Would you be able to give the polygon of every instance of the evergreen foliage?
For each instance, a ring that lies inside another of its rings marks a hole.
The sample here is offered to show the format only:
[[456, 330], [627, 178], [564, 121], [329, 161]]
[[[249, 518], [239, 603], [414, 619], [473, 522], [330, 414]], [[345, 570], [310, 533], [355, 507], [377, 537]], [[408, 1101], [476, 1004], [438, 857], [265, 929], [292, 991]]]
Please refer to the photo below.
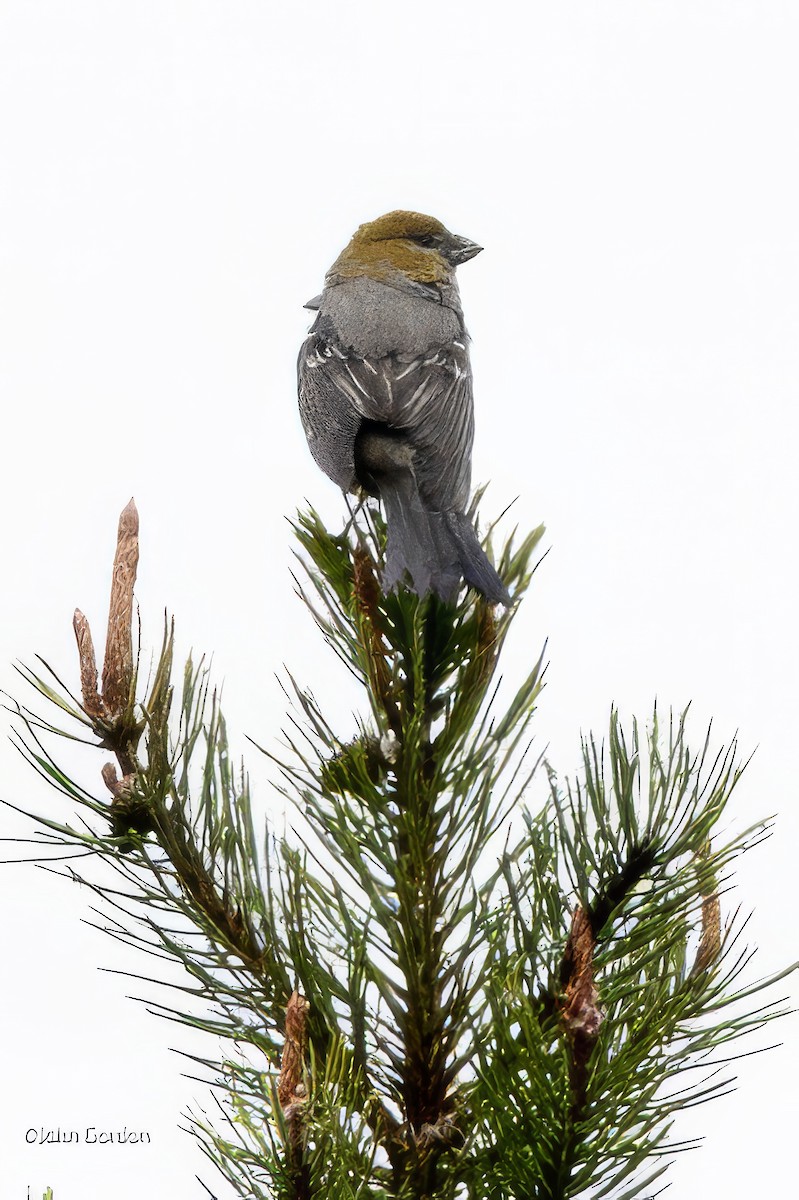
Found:
[[[542, 684], [539, 658], [504, 708], [498, 701], [497, 661], [514, 616], [463, 593], [457, 605], [379, 587], [386, 531], [375, 508], [360, 508], [341, 536], [331, 535], [311, 510], [295, 521], [303, 572], [297, 587], [327, 642], [364, 689], [368, 706], [357, 729], [343, 729], [322, 714], [311, 693], [289, 677], [285, 754], [266, 745], [294, 830], [281, 838], [254, 813], [246, 773], [232, 764], [225, 723], [205, 665], [190, 661], [175, 684], [171, 625], [149, 684], [141, 688], [131, 630], [138, 524], [131, 505], [121, 519], [101, 692], [88, 623], [75, 614], [82, 676], [78, 700], [45, 665], [22, 676], [72, 724], [66, 729], [18, 704], [20, 750], [77, 812], [77, 820], [35, 813], [37, 854], [100, 858], [113, 873], [100, 882], [71, 861], [63, 872], [95, 889], [107, 933], [187, 972], [174, 1003], [159, 1005], [164, 1016], [226, 1039], [227, 1057], [197, 1060], [218, 1086], [218, 1112], [190, 1112], [190, 1128], [237, 1195], [259, 1198], [546, 1200], [642, 1196], [667, 1167], [673, 1116], [729, 1088], [730, 1042], [759, 1029], [782, 1010], [767, 981], [740, 982], [751, 955], [741, 943], [742, 921], [723, 921], [720, 906], [735, 858], [768, 834], [766, 821], [725, 839], [721, 821], [742, 769], [736, 747], [688, 749], [684, 714], [626, 730], [614, 710], [606, 742], [584, 739], [582, 778], [563, 784], [549, 766], [549, 800], [532, 804], [531, 721]], [[48, 747], [52, 734], [84, 738], [115, 754], [102, 772], [111, 800], [100, 800], [68, 776]], [[501, 550], [499, 572], [518, 602], [530, 584], [541, 528]]]

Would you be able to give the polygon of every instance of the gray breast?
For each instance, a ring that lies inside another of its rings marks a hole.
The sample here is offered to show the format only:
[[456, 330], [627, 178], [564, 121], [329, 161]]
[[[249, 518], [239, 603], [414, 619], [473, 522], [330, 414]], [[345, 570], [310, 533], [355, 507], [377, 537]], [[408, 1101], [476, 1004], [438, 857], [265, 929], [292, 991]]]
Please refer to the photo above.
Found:
[[[324, 289], [315, 328], [323, 336], [335, 338], [344, 350], [351, 351], [360, 357], [381, 357], [393, 353], [420, 354], [464, 336], [462, 318], [458, 309], [441, 303], [437, 297], [429, 298], [422, 292], [417, 294], [364, 277], [344, 280]], [[456, 294], [451, 298], [458, 304]]]

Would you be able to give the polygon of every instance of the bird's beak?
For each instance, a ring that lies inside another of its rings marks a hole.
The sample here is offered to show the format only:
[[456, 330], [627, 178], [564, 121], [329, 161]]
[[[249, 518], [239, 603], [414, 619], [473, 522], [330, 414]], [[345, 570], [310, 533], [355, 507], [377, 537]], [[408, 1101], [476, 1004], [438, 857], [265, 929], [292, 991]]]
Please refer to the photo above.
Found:
[[445, 248], [445, 255], [451, 264], [455, 266], [462, 264], [476, 256], [484, 248], [464, 237], [456, 235], [450, 235], [449, 245]]

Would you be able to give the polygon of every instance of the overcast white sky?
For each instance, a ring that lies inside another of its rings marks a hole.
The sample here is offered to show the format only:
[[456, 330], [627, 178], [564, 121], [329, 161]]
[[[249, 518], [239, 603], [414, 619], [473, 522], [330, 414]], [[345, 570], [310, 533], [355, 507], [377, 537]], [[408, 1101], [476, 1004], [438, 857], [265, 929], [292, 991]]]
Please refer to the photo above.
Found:
[[[748, 939], [761, 948], [751, 978], [799, 958], [794, 911], [797, 837], [797, 420], [799, 9], [767, 0], [607, 0], [603, 3], [258, 2], [187, 0], [4, 0], [0, 5], [0, 363], [4, 431], [0, 480], [0, 687], [22, 691], [9, 663], [41, 654], [74, 684], [77, 674], [70, 619], [76, 603], [89, 614], [101, 642], [118, 512], [134, 494], [141, 514], [140, 601], [147, 647], [159, 642], [163, 609], [177, 614], [180, 649], [212, 652], [236, 748], [276, 738], [284, 705], [274, 674], [284, 663], [342, 716], [357, 702], [291, 591], [288, 516], [308, 497], [336, 526], [344, 501], [309, 459], [295, 407], [295, 356], [309, 320], [302, 307], [357, 224], [398, 206], [430, 211], [486, 249], [460, 272], [476, 377], [475, 480], [490, 481], [486, 517], [513, 500], [523, 528], [545, 520], [550, 552], [518, 617], [503, 671], [518, 679], [548, 637], [550, 667], [537, 721], [539, 744], [563, 773], [577, 767], [580, 729], [603, 729], [612, 700], [628, 715], [692, 701], [695, 743], [712, 715], [719, 742], [738, 730], [743, 752], [759, 747], [734, 804], [739, 823], [777, 812], [777, 834], [742, 867], [737, 901], [754, 912]], [[168, 1047], [189, 1048], [188, 1037], [124, 998], [132, 985], [96, 967], [139, 964], [84, 924], [89, 897], [31, 867], [0, 868], [4, 975], [0, 1195], [19, 1200], [54, 1185], [56, 1200], [189, 1200], [203, 1194], [193, 1174], [214, 1178], [177, 1122], [183, 1107], [203, 1096]], [[799, 1022], [791, 1017], [773, 1032], [784, 1048], [743, 1063], [738, 1093], [689, 1114], [678, 1136], [708, 1135], [705, 1148], [676, 1162], [673, 1196], [784, 1194], [794, 1170]], [[26, 1128], [147, 1128], [152, 1147], [27, 1147]], [[66, 811], [4, 743], [0, 749], [0, 796], [64, 816]], [[268, 803], [267, 768], [249, 753], [256, 794]], [[100, 758], [85, 761], [85, 780], [100, 791]]]

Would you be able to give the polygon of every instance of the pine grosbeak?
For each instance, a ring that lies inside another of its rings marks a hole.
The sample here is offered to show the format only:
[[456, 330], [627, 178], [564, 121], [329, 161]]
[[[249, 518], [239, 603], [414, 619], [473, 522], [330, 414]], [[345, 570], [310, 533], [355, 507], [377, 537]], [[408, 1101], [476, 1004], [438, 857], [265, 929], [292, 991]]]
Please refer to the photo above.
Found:
[[319, 311], [298, 360], [299, 409], [311, 452], [320, 468], [345, 491], [379, 496], [387, 518], [387, 549], [383, 585], [387, 591], [404, 581], [420, 596], [432, 591], [446, 601], [455, 600], [462, 578], [491, 602], [510, 604], [509, 594], [484, 552], [466, 512], [470, 493], [471, 455], [474, 431], [472, 381], [465, 327], [454, 269], [476, 255], [482, 247], [451, 233], [435, 218], [414, 212], [394, 211], [361, 226], [328, 272], [323, 292], [306, 306]]

